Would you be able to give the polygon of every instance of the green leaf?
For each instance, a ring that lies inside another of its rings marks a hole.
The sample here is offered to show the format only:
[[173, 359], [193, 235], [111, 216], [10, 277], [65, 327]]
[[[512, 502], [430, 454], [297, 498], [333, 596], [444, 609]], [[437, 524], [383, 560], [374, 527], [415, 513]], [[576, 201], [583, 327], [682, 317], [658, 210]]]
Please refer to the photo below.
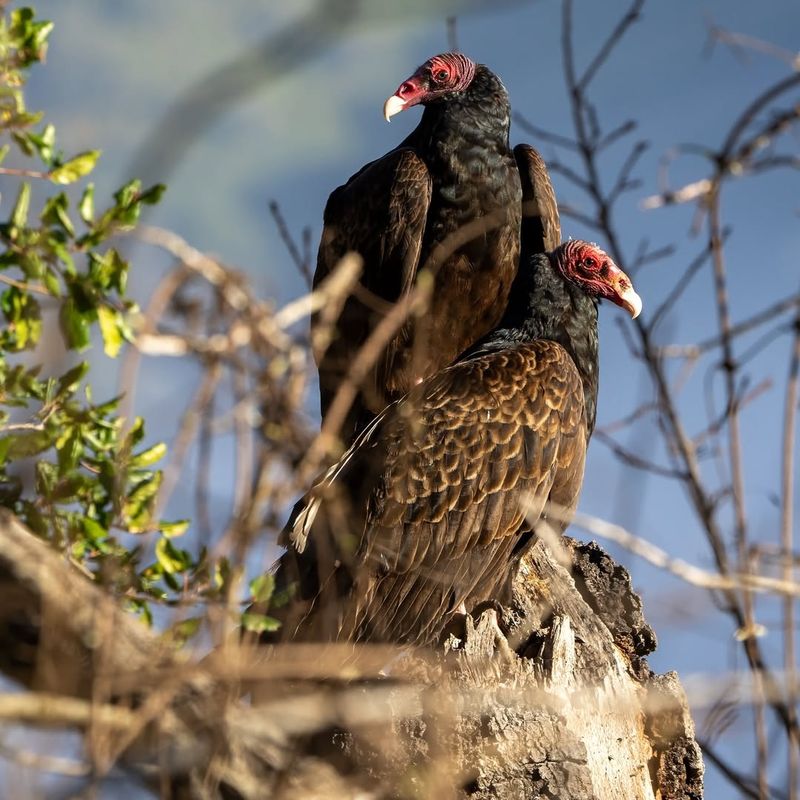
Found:
[[32, 144], [28, 140], [28, 135], [25, 133], [16, 131], [12, 133], [12, 137], [16, 143], [25, 155], [32, 156], [35, 154], [35, 149]]
[[59, 225], [70, 237], [74, 237], [74, 227], [67, 212], [69, 203], [67, 196], [62, 192], [47, 200], [40, 215], [40, 219], [47, 224], [54, 225]]
[[139, 613], [143, 621], [148, 627], [152, 627], [153, 621], [152, 613], [147, 602], [140, 600], [131, 600], [129, 606], [135, 613]]
[[104, 351], [110, 358], [116, 358], [123, 342], [124, 341], [118, 324], [118, 320], [120, 315], [118, 311], [105, 305], [99, 305], [97, 309], [98, 320], [104, 344]]
[[45, 431], [24, 431], [9, 437], [8, 457], [13, 460], [30, 457], [46, 450], [51, 446], [52, 440], [50, 434]]
[[32, 347], [38, 342], [41, 332], [41, 310], [39, 304], [32, 295], [15, 287], [10, 287], [0, 297], [0, 304], [8, 325], [0, 333], [0, 346], [13, 351], [17, 351]]
[[138, 179], [133, 179], [118, 190], [113, 196], [118, 207], [128, 207], [132, 202], [138, 198], [141, 188], [141, 181]]
[[32, 132], [28, 132], [28, 140], [35, 148], [44, 162], [49, 163], [53, 160], [53, 150], [55, 142], [55, 129], [53, 125], [48, 124], [40, 135]]
[[49, 266], [45, 271], [42, 277], [43, 282], [49, 294], [57, 298], [61, 297], [62, 293], [61, 284], [58, 276]]
[[56, 441], [56, 447], [58, 459], [60, 477], [67, 475], [70, 471], [75, 469], [84, 450], [81, 436], [80, 427], [72, 425], [66, 428]]
[[127, 276], [128, 264], [113, 247], [102, 255], [94, 252], [90, 254], [90, 268], [89, 273], [93, 282], [102, 290], [116, 289], [120, 294], [124, 294]]
[[167, 446], [163, 443], [157, 443], [151, 447], [132, 457], [129, 462], [130, 468], [142, 468], [151, 466], [163, 458], [167, 452]]
[[188, 529], [190, 525], [190, 520], [177, 520], [179, 521], [166, 522], [162, 521], [158, 524], [163, 536], [171, 539], [183, 535]]
[[159, 471], [154, 473], [148, 473], [146, 478], [140, 481], [128, 495], [123, 506], [123, 514], [130, 532], [135, 533], [144, 532], [152, 527], [150, 514], [153, 503], [161, 485], [162, 473]]
[[82, 220], [87, 224], [91, 224], [94, 219], [94, 183], [89, 183], [86, 187], [79, 202], [78, 209]]
[[6, 462], [11, 441], [11, 437], [7, 437], [0, 440], [0, 465], [4, 465]]
[[256, 633], [277, 631], [282, 624], [277, 620], [268, 616], [245, 611], [242, 615], [242, 624], [245, 629]]
[[4, 479], [0, 480], [0, 505], [8, 507], [13, 507], [18, 501], [22, 493], [23, 486], [19, 476], [12, 476]]
[[191, 563], [191, 559], [188, 552], [176, 549], [169, 539], [162, 537], [157, 542], [155, 548], [156, 559], [166, 574], [171, 574], [184, 572]]
[[165, 184], [156, 184], [144, 191], [138, 198], [140, 202], [149, 205], [154, 205], [158, 203], [163, 195], [167, 188]]
[[275, 578], [273, 574], [268, 573], [255, 578], [250, 583], [250, 590], [253, 601], [262, 604], [268, 605], [275, 588]]
[[38, 59], [36, 60], [43, 58], [46, 51], [47, 39], [54, 26], [54, 23], [47, 21], [42, 21], [34, 24], [34, 42], [38, 49]]
[[69, 348], [81, 351], [87, 348], [90, 344], [90, 326], [87, 314], [79, 310], [73, 298], [69, 297], [62, 303], [60, 314], [60, 324]]
[[48, 498], [54, 489], [58, 478], [56, 469], [54, 465], [45, 461], [38, 461], [35, 468], [36, 478], [36, 492]]
[[81, 381], [85, 376], [89, 369], [89, 364], [86, 362], [81, 362], [69, 370], [59, 379], [54, 399], [62, 399], [76, 391]]
[[101, 150], [92, 150], [79, 154], [63, 164], [55, 168], [49, 172], [48, 177], [52, 182], [60, 184], [69, 184], [92, 172], [101, 153]]
[[76, 276], [76, 271], [72, 257], [64, 243], [59, 241], [54, 235], [48, 242], [53, 253], [63, 264], [63, 273], [69, 276]]
[[30, 201], [30, 186], [26, 181], [21, 184], [14, 208], [12, 212], [11, 223], [15, 228], [22, 228], [26, 225]]
[[95, 520], [89, 517], [81, 517], [81, 524], [85, 534], [91, 541], [94, 545], [108, 537], [108, 530]]
[[134, 420], [133, 424], [127, 434], [126, 441], [126, 446], [133, 448], [132, 447], [138, 444], [143, 440], [145, 433], [144, 421], [142, 417], [137, 416]]
[[4, 161], [10, 150], [10, 145], [5, 144], [0, 147], [0, 165]]
[[214, 566], [213, 583], [217, 590], [221, 591], [227, 586], [232, 574], [232, 570], [228, 558], [222, 556]]
[[177, 623], [169, 630], [168, 635], [177, 645], [182, 646], [199, 631], [203, 618], [201, 617], [193, 617]]

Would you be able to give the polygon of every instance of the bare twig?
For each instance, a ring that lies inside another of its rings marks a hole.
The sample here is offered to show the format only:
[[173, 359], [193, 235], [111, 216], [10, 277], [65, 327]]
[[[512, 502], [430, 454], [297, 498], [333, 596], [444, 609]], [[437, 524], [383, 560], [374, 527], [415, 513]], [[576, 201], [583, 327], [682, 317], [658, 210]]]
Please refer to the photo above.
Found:
[[51, 296], [47, 289], [41, 285], [20, 281], [3, 274], [0, 274], [0, 282], [9, 285], [27, 292], [32, 292], [47, 297]]
[[[721, 577], [729, 577], [731, 573], [725, 538], [717, 517], [718, 498], [703, 482], [695, 449], [685, 430], [657, 348], [651, 343], [651, 331], [638, 319], [632, 327], [640, 339], [640, 347], [630, 346], [634, 354], [640, 353], [653, 379], [661, 412], [659, 423], [666, 441], [667, 449], [677, 460], [676, 469], [686, 475], [684, 482], [695, 510], [709, 540]], [[580, 212], [592, 228], [601, 232], [607, 239], [611, 256], [628, 272], [619, 237], [613, 222], [613, 197], [603, 190], [597, 160], [598, 144], [603, 138], [595, 110], [585, 97], [581, 80], [577, 76], [572, 38], [572, 3], [568, 0], [563, 5], [562, 44], [564, 70], [571, 102], [575, 141], [569, 149], [577, 152], [582, 163], [582, 176], [567, 168], [578, 180], [572, 181], [582, 189], [588, 185], [588, 195], [594, 207], [591, 213]], [[768, 89], [747, 107], [734, 123], [719, 154], [700, 148], [700, 152], [715, 164], [715, 176], [696, 183], [682, 192], [680, 199], [699, 198], [705, 201], [721, 180], [721, 175], [738, 175], [770, 137], [785, 129], [797, 117], [795, 108], [774, 117], [743, 142], [742, 137], [765, 107], [798, 85], [798, 76], [791, 76]], [[755, 681], [763, 680], [766, 696], [787, 731], [795, 731], [796, 723], [785, 702], [773, 691], [774, 679], [768, 670], [758, 643], [751, 635], [742, 640]], [[740, 630], [755, 630], [747, 622], [753, 618], [748, 609], [742, 607], [733, 588], [729, 587], [723, 593], [727, 609]], [[665, 191], [655, 200], [647, 201], [650, 206], [675, 201], [675, 193]], [[735, 333], [728, 317], [726, 324], [725, 338], [730, 342]], [[721, 226], [716, 221], [715, 242], [722, 243]], [[741, 465], [740, 447], [735, 454], [735, 461]], [[761, 752], [763, 757], [763, 737], [759, 735]], [[731, 392], [728, 406], [736, 395]], [[744, 518], [739, 501], [740, 520]]]
[[[656, 567], [663, 569], [687, 583], [700, 588], [716, 590], [737, 591], [745, 590], [754, 592], [775, 594], [779, 596], [793, 598], [800, 597], [800, 583], [757, 575], [748, 572], [721, 574], [702, 569], [670, 555], [664, 550], [619, 526], [596, 517], [578, 512], [572, 518], [572, 524], [596, 536], [612, 541]], [[548, 512], [557, 519], [570, 520], [565, 511], [550, 503]]]
[[294, 241], [279, 205], [277, 201], [271, 200], [269, 203], [269, 210], [275, 222], [282, 240], [292, 260], [298, 271], [303, 278], [308, 288], [311, 289], [313, 281], [313, 276], [310, 269], [310, 265], [305, 257], [301, 254], [301, 250]]
[[[703, 739], [698, 739], [706, 758], [720, 770], [727, 780], [739, 789], [745, 796], [754, 800], [760, 800], [761, 794], [758, 786], [754, 785], [751, 777], [736, 770], [719, 755], [711, 742]], [[775, 800], [784, 800], [787, 795], [771, 787], [769, 797]]]
[[[729, 340], [747, 333], [763, 324], [773, 321], [775, 317], [790, 310], [800, 307], [800, 294], [785, 297], [741, 322], [731, 326], [728, 332]], [[722, 346], [723, 338], [720, 334], [690, 345], [665, 345], [654, 349], [659, 358], [697, 358], [709, 351]]]
[[88, 727], [93, 724], [99, 724], [107, 727], [126, 728], [132, 725], [135, 719], [135, 714], [126, 708], [111, 705], [99, 706], [88, 701], [75, 698], [44, 693], [29, 693], [0, 694], [0, 719], [9, 722], [24, 722], [60, 726]]
[[[781, 547], [783, 559], [783, 580], [794, 580], [793, 548], [794, 490], [794, 451], [796, 435], [796, 418], [798, 402], [798, 384], [800, 380], [800, 312], [795, 318], [795, 332], [789, 366], [786, 390], [782, 446], [781, 493]], [[795, 636], [795, 616], [794, 601], [788, 597], [784, 602], [784, 668], [794, 681], [797, 674]], [[797, 731], [795, 727], [788, 751], [788, 779], [790, 800], [796, 800], [798, 793], [798, 750]], [[796, 718], [796, 703], [790, 703], [790, 709]]]
[[455, 52], [459, 50], [458, 33], [458, 18], [455, 16], [449, 16], [446, 21], [447, 29], [447, 47], [450, 52]]
[[786, 63], [795, 70], [800, 70], [800, 54], [791, 51], [759, 38], [745, 34], [731, 31], [710, 23], [709, 28], [709, 34], [715, 40], [729, 45], [734, 49], [740, 50], [747, 49], [762, 53], [770, 56]]
[[623, 462], [635, 468], [663, 477], [683, 481], [688, 477], [685, 472], [660, 465], [643, 458], [635, 453], [628, 450], [617, 442], [603, 430], [595, 430], [594, 437], [605, 444]]
[[41, 754], [16, 748], [0, 741], [0, 757], [17, 764], [25, 768], [70, 777], [81, 777], [90, 775], [92, 768], [90, 764], [76, 761], [71, 759]]
[[635, 0], [620, 18], [581, 77], [575, 84], [575, 88], [581, 93], [585, 92], [589, 84], [609, 57], [630, 26], [638, 20], [641, 10], [644, 4], [644, 0]]

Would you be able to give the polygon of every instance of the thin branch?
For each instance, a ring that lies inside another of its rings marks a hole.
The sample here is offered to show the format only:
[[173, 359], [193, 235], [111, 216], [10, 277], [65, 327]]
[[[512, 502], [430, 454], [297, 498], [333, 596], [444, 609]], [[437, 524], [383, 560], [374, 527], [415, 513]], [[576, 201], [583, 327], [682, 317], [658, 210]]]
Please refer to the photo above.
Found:
[[575, 152], [579, 149], [577, 144], [574, 140], [560, 134], [548, 131], [531, 122], [528, 118], [519, 112], [512, 110], [512, 119], [516, 123], [527, 133], [543, 141]]
[[667, 312], [673, 309], [683, 293], [688, 287], [693, 279], [707, 262], [711, 252], [710, 247], [705, 246], [703, 250], [691, 261], [672, 289], [650, 318], [648, 331], [653, 332]]
[[551, 160], [549, 164], [549, 170], [553, 173], [560, 174], [582, 191], [587, 193], [591, 193], [591, 187], [588, 181], [587, 181], [575, 171], [561, 162]]
[[598, 232], [602, 232], [603, 228], [594, 218], [583, 212], [579, 211], [570, 205], [559, 203], [559, 211], [561, 215], [572, 219], [589, 229]]
[[[785, 401], [782, 448], [781, 491], [781, 548], [783, 560], [783, 580], [794, 580], [793, 554], [794, 486], [794, 451], [796, 435], [796, 418], [798, 402], [798, 384], [800, 380], [800, 312], [795, 319], [795, 332], [790, 359]], [[784, 669], [794, 681], [797, 675], [795, 635], [795, 615], [794, 602], [788, 598], [784, 603]], [[788, 779], [790, 800], [796, 800], [798, 793], [798, 744], [796, 728], [788, 749]], [[790, 703], [790, 709], [796, 718], [795, 703]]]
[[599, 152], [607, 148], [619, 139], [636, 130], [638, 124], [633, 120], [628, 120], [600, 138], [596, 146]]
[[446, 25], [447, 29], [446, 34], [448, 51], [453, 52], [459, 51], [458, 30], [458, 18], [455, 16], [449, 16], [446, 21]]
[[585, 91], [591, 81], [596, 75], [601, 67], [611, 54], [625, 34], [628, 28], [638, 20], [642, 8], [645, 0], [634, 0], [628, 10], [619, 20], [616, 25], [600, 48], [597, 54], [586, 69], [583, 75], [577, 82], [577, 87], [580, 92]]
[[[765, 91], [758, 97], [742, 112], [733, 125], [720, 150], [720, 164], [729, 161], [738, 140], [759, 113], [767, 106], [782, 95], [800, 86], [800, 73], [796, 73], [783, 79]], [[763, 131], [754, 137], [754, 141], [763, 136]], [[799, 110], [793, 109], [796, 114]]]
[[[731, 340], [742, 335], [768, 322], [773, 321], [775, 317], [787, 311], [800, 307], [800, 293], [780, 300], [739, 323], [731, 326], [728, 335]], [[697, 358], [709, 351], [721, 347], [723, 339], [721, 335], [716, 335], [692, 345], [667, 345], [655, 348], [656, 355], [660, 358]]]
[[[744, 494], [744, 471], [735, 375], [736, 365], [730, 333], [731, 327], [726, 274], [723, 256], [723, 236], [720, 215], [720, 179], [718, 179], [708, 197], [709, 243], [711, 249], [717, 307], [722, 349], [724, 378], [727, 398], [727, 418], [728, 445], [735, 524], [735, 541], [740, 571], [748, 571], [750, 566], [748, 555], [748, 535]], [[754, 681], [761, 692], [753, 708], [756, 743], [758, 782], [761, 800], [768, 800], [768, 760], [764, 697], [761, 671], [753, 670]], [[746, 588], [742, 593], [742, 606], [744, 613], [743, 630], [749, 633], [757, 629], [752, 595]], [[790, 730], [797, 726], [790, 708], [786, 707]], [[752, 648], [755, 637], [749, 635], [743, 642], [745, 649]]]
[[300, 249], [295, 242], [293, 238], [277, 201], [271, 200], [268, 204], [269, 210], [278, 229], [280, 237], [298, 271], [303, 278], [308, 288], [311, 289], [313, 284], [313, 278], [308, 261], [303, 256]]
[[784, 62], [796, 71], [800, 70], [800, 54], [750, 35], [734, 32], [711, 24], [709, 33], [714, 39], [738, 49], [748, 49], [765, 54]]
[[608, 194], [608, 202], [613, 203], [623, 193], [637, 187], [639, 182], [631, 181], [630, 176], [637, 163], [648, 147], [647, 142], [641, 141], [635, 144], [626, 158], [619, 172], [616, 182]]
[[643, 238], [631, 265], [631, 274], [636, 276], [642, 267], [663, 260], [672, 256], [675, 250], [675, 245], [665, 245], [652, 250], [648, 249], [649, 241]]
[[49, 179], [51, 173], [48, 171], [41, 171], [22, 168], [0, 167], [0, 175], [4, 175], [22, 177], [27, 177], [39, 179]]
[[[759, 788], [753, 785], [753, 781], [751, 777], [736, 770], [720, 757], [711, 743], [707, 740], [698, 738], [698, 743], [701, 747], [705, 756], [722, 774], [727, 780], [747, 797], [753, 800], [760, 800]], [[787, 795], [774, 788], [770, 788], [770, 797], [774, 800], [786, 800]]]
[[652, 402], [647, 402], [638, 407], [631, 413], [620, 419], [596, 428], [595, 427], [595, 436], [599, 431], [609, 436], [618, 431], [628, 427], [641, 418], [658, 410], [658, 405]]
[[32, 292], [47, 297], [53, 297], [46, 288], [39, 284], [34, 284], [17, 280], [6, 275], [0, 273], [0, 282], [1, 282], [27, 292]]
[[[611, 541], [658, 568], [663, 569], [686, 583], [703, 589], [733, 591], [744, 590], [793, 598], [800, 597], [800, 583], [758, 575], [748, 572], [733, 572], [724, 575], [706, 570], [669, 555], [666, 551], [620, 526], [588, 514], [577, 512], [571, 517], [571, 524], [601, 538]], [[550, 503], [548, 507], [548, 516], [570, 522], [569, 511]]]
[[0, 757], [17, 764], [27, 769], [69, 777], [83, 777], [91, 774], [92, 768], [90, 764], [70, 759], [41, 754], [29, 751], [21, 750], [0, 741]]
[[[650, 340], [650, 332], [639, 319], [632, 325], [641, 340], [641, 352], [656, 386], [657, 397], [662, 411], [661, 422], [669, 450], [675, 453], [688, 475], [685, 484], [698, 517], [704, 528], [721, 576], [729, 575], [731, 571], [723, 535], [715, 515], [716, 501], [704, 487], [695, 450], [685, 431], [673, 399], [667, 378]], [[597, 126], [594, 110], [586, 100], [576, 78], [574, 52], [572, 38], [572, 0], [563, 0], [562, 39], [563, 68], [570, 97], [575, 136], [595, 207], [595, 225], [600, 228], [607, 239], [611, 256], [624, 269], [626, 264], [618, 235], [612, 221], [612, 208], [603, 192], [596, 160]], [[751, 670], [759, 679], [763, 678], [770, 698], [777, 697], [771, 690], [775, 687], [774, 678], [768, 669], [757, 641], [749, 636], [743, 643]], [[747, 629], [746, 615], [732, 589], [724, 593], [727, 609], [740, 629]], [[783, 700], [771, 698], [771, 706], [788, 732], [796, 726]], [[774, 87], [766, 94], [772, 97], [776, 96]], [[707, 193], [711, 183], [704, 186], [703, 194]], [[757, 110], [756, 104], [751, 104], [750, 111]]]
[[660, 465], [643, 458], [635, 453], [628, 450], [618, 443], [610, 436], [601, 430], [595, 430], [593, 436], [607, 446], [613, 452], [615, 456], [628, 465], [640, 470], [663, 477], [675, 480], [685, 481], [688, 475], [684, 472]]
[[94, 724], [99, 724], [107, 727], [124, 729], [134, 724], [136, 717], [135, 713], [124, 707], [112, 705], [98, 705], [82, 699], [45, 693], [26, 692], [0, 694], [0, 721], [84, 728]]

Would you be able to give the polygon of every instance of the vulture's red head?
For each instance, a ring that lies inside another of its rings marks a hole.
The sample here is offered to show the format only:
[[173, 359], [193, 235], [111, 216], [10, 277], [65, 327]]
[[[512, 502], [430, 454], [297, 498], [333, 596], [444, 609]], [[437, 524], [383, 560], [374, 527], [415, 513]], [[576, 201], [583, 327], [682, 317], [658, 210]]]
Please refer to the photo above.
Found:
[[628, 311], [632, 318], [636, 318], [642, 310], [642, 300], [633, 288], [631, 280], [627, 276], [602, 249], [595, 245], [581, 240], [570, 240], [553, 250], [552, 259], [557, 269], [570, 281], [578, 286], [588, 295], [607, 299]]
[[406, 80], [400, 85], [395, 94], [388, 98], [384, 106], [384, 115], [387, 121], [393, 116], [401, 111], [418, 104], [425, 104], [438, 99], [449, 93], [464, 91], [470, 84], [475, 76], [476, 64], [462, 53], [451, 52], [433, 56], [422, 65]]

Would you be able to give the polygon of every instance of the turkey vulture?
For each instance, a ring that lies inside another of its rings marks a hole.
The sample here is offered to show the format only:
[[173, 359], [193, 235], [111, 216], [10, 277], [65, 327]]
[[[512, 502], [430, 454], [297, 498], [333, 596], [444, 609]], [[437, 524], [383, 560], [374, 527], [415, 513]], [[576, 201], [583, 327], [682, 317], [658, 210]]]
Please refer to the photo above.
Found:
[[428, 644], [437, 642], [451, 612], [496, 598], [500, 587], [505, 585], [532, 531], [531, 511], [526, 520], [521, 501], [527, 500], [539, 519], [548, 500], [574, 510], [582, 482], [587, 442], [594, 424], [598, 381], [597, 299], [607, 298], [637, 316], [642, 305], [628, 278], [598, 246], [571, 240], [549, 254], [525, 255], [501, 324], [448, 367], [432, 375], [378, 415], [359, 435], [353, 445], [296, 506], [281, 540], [288, 549], [279, 560], [276, 576], [278, 607], [268, 611], [283, 622], [274, 640], [339, 640]]
[[[497, 324], [503, 312], [518, 265], [522, 189], [519, 171], [509, 144], [510, 107], [505, 87], [492, 71], [459, 53], [444, 53], [428, 60], [387, 99], [384, 109], [387, 120], [400, 111], [421, 103], [425, 107], [419, 125], [398, 147], [364, 167], [330, 195], [324, 214], [324, 223], [313, 286], [317, 287], [348, 251], [357, 251], [365, 259], [361, 285], [345, 303], [334, 338], [325, 354], [315, 353], [320, 375], [321, 410], [323, 418], [354, 358], [386, 310], [412, 289], [423, 270], [430, 270], [435, 282], [430, 307], [424, 316], [406, 324], [388, 343], [369, 374], [339, 435], [348, 445], [357, 429], [392, 401], [406, 393], [415, 383], [451, 363], [461, 352]], [[525, 147], [515, 153], [523, 171], [529, 168]], [[559, 242], [550, 240], [548, 250]]]

